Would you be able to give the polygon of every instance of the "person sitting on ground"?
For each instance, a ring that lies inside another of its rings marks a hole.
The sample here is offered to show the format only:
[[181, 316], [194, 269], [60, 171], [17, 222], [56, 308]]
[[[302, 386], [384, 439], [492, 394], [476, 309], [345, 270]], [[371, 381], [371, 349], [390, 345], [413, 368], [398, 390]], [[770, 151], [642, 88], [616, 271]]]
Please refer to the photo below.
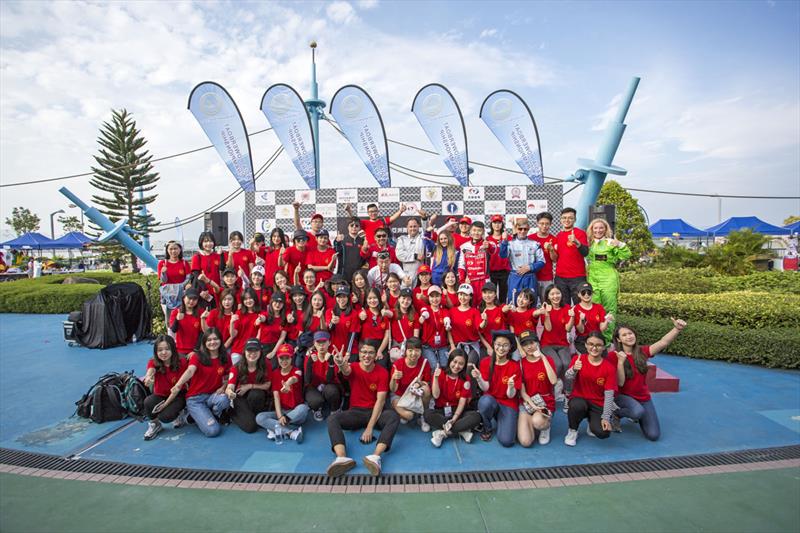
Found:
[[300, 444], [303, 440], [302, 424], [306, 421], [309, 410], [308, 405], [304, 403], [304, 384], [301, 370], [293, 366], [294, 352], [294, 347], [287, 343], [279, 345], [277, 351], [278, 363], [279, 367], [272, 372], [270, 380], [272, 384], [274, 407], [274, 411], [266, 411], [256, 415], [256, 423], [267, 430], [267, 439], [279, 439], [286, 436]]
[[460, 349], [456, 349], [449, 353], [447, 363], [444, 368], [437, 366], [433, 376], [431, 390], [435, 403], [434, 408], [426, 408], [424, 414], [425, 421], [434, 429], [431, 438], [432, 444], [438, 448], [446, 438], [456, 435], [460, 436], [466, 443], [470, 443], [473, 437], [473, 430], [481, 421], [480, 414], [476, 411], [467, 408], [472, 396], [471, 384], [466, 374], [467, 358], [466, 353]]
[[[391, 392], [390, 405], [398, 414], [404, 424], [413, 420], [415, 413], [397, 404], [410, 387], [416, 388], [422, 393], [422, 406], [428, 406], [431, 396], [431, 370], [425, 359], [421, 358], [422, 350], [422, 345], [419, 338], [414, 337], [408, 339], [405, 345], [405, 355], [393, 363], [390, 375], [389, 388]], [[423, 432], [430, 432], [430, 427], [423, 417], [419, 417], [419, 423]]]

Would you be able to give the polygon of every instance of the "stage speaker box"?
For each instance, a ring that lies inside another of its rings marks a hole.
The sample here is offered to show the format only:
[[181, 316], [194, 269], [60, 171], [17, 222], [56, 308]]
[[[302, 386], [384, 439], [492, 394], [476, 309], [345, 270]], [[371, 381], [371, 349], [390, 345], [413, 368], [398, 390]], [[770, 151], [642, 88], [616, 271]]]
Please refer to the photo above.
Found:
[[211, 232], [214, 236], [217, 246], [228, 246], [228, 212], [213, 212], [204, 214], [204, 230]]
[[[592, 205], [590, 208], [589, 221], [599, 218], [606, 220], [610, 224], [612, 231], [616, 236], [616, 210], [615, 205]], [[586, 228], [587, 234], [590, 232], [590, 228]]]

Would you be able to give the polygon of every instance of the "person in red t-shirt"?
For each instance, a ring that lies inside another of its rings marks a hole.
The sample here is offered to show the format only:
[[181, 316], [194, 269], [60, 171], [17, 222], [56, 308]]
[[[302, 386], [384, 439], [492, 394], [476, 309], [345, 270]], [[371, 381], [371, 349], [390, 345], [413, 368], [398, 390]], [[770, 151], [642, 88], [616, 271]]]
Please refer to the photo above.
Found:
[[261, 342], [255, 338], [251, 338], [246, 342], [244, 356], [231, 369], [225, 392], [231, 402], [232, 407], [231, 420], [246, 433], [253, 433], [257, 430], [256, 415], [268, 409], [268, 403], [267, 392], [271, 385], [269, 374], [270, 369], [262, 352]]
[[[499, 253], [490, 255], [489, 265], [490, 275], [491, 281], [497, 286], [498, 290], [499, 301], [506, 302], [508, 287], [508, 280], [510, 269], [510, 261], [508, 257], [504, 258]], [[504, 217], [499, 214], [491, 215], [489, 235], [485, 238], [496, 245], [498, 249], [501, 241], [506, 240], [507, 236], [505, 232]]]
[[400, 263], [396, 255], [395, 248], [388, 243], [389, 231], [380, 227], [375, 233], [374, 242], [368, 244], [366, 240], [362, 246], [361, 251], [361, 255], [366, 258], [368, 265], [368, 270], [372, 269], [377, 266], [380, 252], [389, 252], [390, 263], [400, 265]]
[[278, 347], [277, 354], [279, 367], [272, 372], [271, 376], [274, 404], [274, 412], [266, 411], [256, 415], [256, 423], [267, 430], [267, 439], [278, 439], [286, 436], [300, 444], [303, 440], [302, 424], [306, 421], [309, 410], [308, 405], [304, 403], [304, 384], [301, 370], [294, 366], [292, 362], [296, 351], [292, 345], [285, 343]]
[[585, 343], [586, 335], [592, 331], [600, 331], [605, 333], [614, 318], [612, 313], [607, 313], [602, 304], [592, 302], [593, 294], [593, 286], [588, 283], [584, 283], [578, 286], [577, 290], [580, 302], [573, 307], [576, 335], [574, 342], [576, 353], [586, 353]]
[[578, 299], [576, 289], [582, 283], [586, 282], [586, 269], [585, 258], [589, 252], [587, 236], [582, 229], [574, 227], [577, 212], [572, 207], [562, 209], [561, 216], [562, 231], [556, 236], [555, 250], [558, 258], [555, 267], [554, 283], [559, 287], [563, 295], [565, 304], [578, 304]]
[[326, 331], [316, 331], [313, 336], [314, 346], [307, 352], [304, 369], [305, 383], [305, 400], [311, 410], [316, 421], [322, 421], [325, 415], [323, 409], [327, 407], [328, 413], [336, 412], [341, 406], [342, 400], [342, 387], [338, 376], [338, 372], [333, 360], [334, 353], [344, 353], [340, 350], [329, 351], [331, 335]]
[[166, 335], [159, 335], [154, 342], [153, 357], [148, 361], [146, 374], [143, 381], [145, 386], [153, 391], [144, 400], [144, 406], [145, 416], [148, 420], [148, 427], [144, 435], [144, 440], [153, 440], [162, 429], [162, 423], [174, 422], [173, 427], [178, 428], [186, 424], [186, 418], [183, 414], [185, 406], [185, 391], [181, 390], [173, 400], [160, 411], [153, 413], [156, 406], [165, 401], [170, 395], [172, 389], [188, 366], [188, 362], [178, 354], [174, 339]]
[[[418, 392], [422, 399], [422, 406], [429, 405], [431, 394], [430, 386], [431, 380], [431, 369], [423, 357], [421, 363], [422, 345], [420, 338], [409, 338], [405, 347], [405, 355], [393, 363], [390, 373], [390, 379], [389, 388], [391, 392], [390, 405], [406, 423], [414, 419], [415, 412], [403, 407], [398, 406], [398, 402], [409, 388]], [[420, 417], [420, 426], [423, 432], [430, 432], [430, 426]]]
[[[323, 230], [324, 218], [322, 214], [318, 213], [314, 213], [311, 217], [310, 222], [310, 231], [308, 232], [309, 246], [310, 249], [317, 249], [317, 236], [319, 232]], [[295, 228], [299, 231], [305, 231], [301, 223], [299, 211], [302, 204], [300, 201], [293, 202]]]
[[458, 290], [459, 306], [450, 309], [450, 319], [444, 323], [450, 337], [451, 350], [457, 347], [463, 348], [468, 355], [469, 363], [476, 364], [481, 359], [480, 330], [485, 324], [477, 308], [471, 306], [473, 288], [470, 284], [463, 283]]
[[[381, 293], [377, 288], [372, 288], [367, 291], [366, 301], [367, 307], [359, 312], [359, 319], [361, 322], [361, 330], [360, 335], [361, 341], [372, 341], [377, 348], [376, 360], [387, 370], [391, 364], [388, 354], [388, 348], [391, 340], [390, 323], [392, 312], [384, 307], [381, 298]], [[358, 361], [352, 355], [350, 359], [352, 363]]]
[[537, 336], [534, 330], [521, 331], [518, 337], [524, 356], [519, 363], [522, 376], [522, 387], [520, 391], [520, 405], [517, 432], [517, 437], [522, 447], [531, 447], [538, 431], [538, 442], [542, 445], [548, 444], [550, 440], [550, 429], [552, 417], [555, 410], [554, 386], [557, 380], [554, 363], [551, 357], [544, 355], [540, 350]]
[[537, 273], [537, 279], [538, 289], [537, 293], [540, 300], [544, 300], [544, 291], [549, 285], [553, 284], [554, 274], [554, 265], [558, 258], [558, 254], [555, 250], [556, 238], [550, 232], [553, 216], [548, 212], [543, 212], [536, 215], [537, 232], [530, 234], [528, 238], [539, 243], [543, 252], [545, 263], [544, 267]]
[[[389, 217], [380, 218], [377, 204], [372, 203], [367, 206], [368, 219], [363, 219], [359, 222], [364, 233], [365, 242], [369, 245], [375, 243], [375, 234], [378, 229], [385, 228], [388, 232], [388, 227], [397, 220], [406, 209], [406, 205], [401, 203], [398, 210]], [[353, 218], [352, 207], [350, 204], [346, 204], [345, 210], [350, 217]]]
[[278, 257], [278, 266], [286, 272], [289, 278], [289, 284], [300, 284], [300, 275], [307, 264], [307, 259], [309, 236], [304, 230], [298, 230], [294, 232], [293, 241], [294, 245], [286, 249], [283, 254]]
[[315, 272], [317, 281], [323, 283], [330, 279], [337, 267], [337, 259], [338, 255], [330, 245], [329, 234], [327, 230], [323, 229], [316, 234], [317, 247], [309, 249], [306, 258], [307, 268]]
[[590, 332], [586, 340], [586, 346], [589, 353], [575, 355], [565, 375], [567, 389], [572, 382], [572, 390], [569, 400], [568, 416], [569, 428], [564, 441], [567, 446], [576, 446], [579, 426], [583, 419], [588, 419], [587, 435], [603, 439], [608, 438], [612, 429], [611, 420], [615, 394], [617, 390], [617, 375], [615, 366], [609, 360], [602, 357], [606, 339], [600, 331]]
[[201, 323], [202, 331], [205, 332], [210, 328], [216, 328], [221, 332], [224, 348], [228, 351], [232, 343], [230, 323], [234, 313], [237, 311], [236, 304], [236, 294], [232, 289], [227, 289], [222, 291], [218, 299], [218, 307], [211, 310], [206, 309], [201, 316]]
[[618, 325], [613, 336], [614, 344], [620, 351], [608, 353], [608, 359], [612, 364], [616, 362], [616, 371], [619, 389], [615, 402], [619, 407], [612, 419], [612, 427], [618, 425], [620, 418], [629, 418], [638, 422], [642, 432], [648, 440], [655, 441], [660, 438], [660, 425], [646, 381], [648, 359], [661, 352], [669, 346], [686, 326], [686, 321], [672, 318], [674, 327], [659, 340], [649, 346], [639, 346], [636, 332], [630, 326]]
[[420, 337], [423, 343], [422, 352], [431, 368], [445, 367], [447, 365], [450, 341], [445, 325], [445, 319], [450, 320], [449, 310], [442, 308], [442, 290], [437, 286], [433, 285], [427, 289], [428, 304], [421, 308], [419, 321], [420, 325]]
[[478, 308], [481, 314], [481, 321], [484, 325], [480, 330], [480, 340], [487, 354], [491, 354], [492, 350], [492, 331], [504, 330], [508, 329], [507, 319], [506, 306], [499, 306], [497, 287], [494, 282], [489, 281], [482, 287], [482, 300]]
[[473, 430], [481, 421], [480, 415], [477, 411], [466, 409], [472, 395], [471, 384], [466, 374], [467, 357], [465, 352], [459, 348], [449, 354], [447, 363], [444, 367], [445, 371], [441, 367], [437, 367], [433, 375], [431, 389], [435, 404], [434, 408], [426, 407], [424, 413], [424, 419], [434, 430], [431, 437], [431, 441], [434, 447], [440, 447], [443, 440], [454, 435], [460, 436], [465, 442], [470, 443], [473, 436]]
[[334, 361], [344, 379], [349, 382], [351, 392], [349, 409], [331, 414], [328, 418], [327, 425], [332, 448], [336, 457], [326, 470], [328, 477], [338, 477], [355, 467], [355, 461], [347, 456], [345, 439], [343, 429], [365, 429], [359, 438], [364, 445], [374, 441], [373, 430], [377, 425], [381, 430], [374, 452], [364, 458], [363, 462], [372, 475], [377, 476], [381, 471], [381, 454], [390, 450], [393, 439], [400, 422], [400, 416], [393, 410], [383, 410], [389, 388], [389, 375], [387, 370], [375, 364], [377, 348], [371, 341], [361, 341], [359, 348], [359, 363], [351, 365], [348, 359], [339, 354], [334, 355]]
[[572, 329], [574, 322], [574, 313], [569, 305], [565, 305], [560, 289], [552, 284], [545, 292], [544, 304], [537, 312], [540, 316], [539, 320], [544, 327], [541, 336], [541, 345], [543, 353], [553, 358], [559, 378], [562, 378], [570, 361], [571, 355], [568, 337], [568, 332]]
[[230, 406], [230, 400], [224, 393], [229, 375], [230, 363], [227, 353], [222, 347], [221, 335], [218, 329], [210, 328], [201, 336], [199, 349], [190, 355], [187, 368], [176, 384], [172, 387], [170, 396], [179, 394], [185, 384], [189, 382], [189, 387], [186, 393], [186, 403], [188, 414], [194, 420], [197, 427], [206, 437], [217, 437], [221, 431], [221, 426], [218, 419]]
[[198, 252], [193, 255], [191, 262], [191, 270], [196, 281], [193, 285], [200, 292], [200, 296], [204, 302], [203, 307], [213, 307], [216, 305], [213, 301], [215, 293], [219, 292], [221, 280], [221, 270], [225, 268], [221, 253], [215, 252], [216, 242], [212, 232], [205, 231], [201, 233], [198, 239]]
[[197, 290], [190, 288], [185, 292], [181, 306], [173, 310], [169, 322], [169, 329], [174, 334], [178, 351], [182, 355], [187, 355], [196, 348], [198, 339], [201, 333], [201, 313], [198, 306], [199, 294]]
[[506, 448], [514, 445], [517, 431], [518, 407], [518, 393], [521, 386], [520, 365], [509, 358], [516, 341], [514, 334], [507, 330], [493, 331], [493, 355], [484, 359], [478, 368], [473, 365], [471, 373], [483, 393], [478, 402], [478, 408], [482, 421], [481, 440], [490, 441], [493, 433], [496, 430], [499, 443]]
[[396, 303], [392, 309], [393, 315], [390, 323], [391, 339], [390, 357], [393, 362], [403, 356], [404, 347], [407, 342], [413, 338], [418, 338], [420, 329], [419, 320], [419, 314], [414, 306], [412, 301], [413, 295], [412, 289], [406, 287], [401, 290]]
[[232, 339], [230, 352], [233, 364], [237, 363], [243, 354], [246, 341], [251, 338], [260, 338], [260, 325], [267, 319], [262, 313], [256, 292], [249, 288], [243, 291], [242, 296], [242, 304], [241, 309], [235, 312], [230, 321], [231, 335]]
[[173, 309], [177, 308], [179, 304], [179, 297], [183, 290], [188, 278], [191, 273], [191, 268], [189, 263], [183, 259], [183, 249], [180, 243], [173, 241], [169, 241], [165, 248], [165, 255], [166, 259], [160, 260], [157, 267], [157, 272], [160, 282], [161, 306], [167, 322]]
[[267, 363], [267, 367], [270, 371], [278, 367], [278, 362], [276, 358], [277, 348], [286, 340], [289, 328], [289, 325], [286, 320], [286, 299], [282, 293], [275, 293], [268, 304], [261, 313], [263, 321], [260, 325], [258, 335], [258, 339], [262, 344], [262, 352]]
[[255, 266], [255, 256], [249, 248], [243, 247], [244, 243], [244, 237], [242, 233], [238, 231], [232, 231], [229, 236], [229, 251], [223, 254], [223, 260], [226, 267], [233, 268], [239, 278], [249, 278], [251, 269]]
[[350, 298], [350, 290], [345, 284], [337, 288], [335, 292], [335, 300], [334, 305], [327, 309], [325, 321], [328, 326], [328, 331], [331, 332], [330, 339], [330, 345], [332, 350], [346, 354], [355, 354], [357, 346], [355, 341], [361, 328], [361, 322], [357, 312], [354, 308]]
[[464, 216], [458, 221], [458, 231], [454, 232], [452, 236], [453, 237], [454, 245], [457, 250], [465, 243], [470, 241], [470, 235], [471, 227], [473, 223], [470, 217]]

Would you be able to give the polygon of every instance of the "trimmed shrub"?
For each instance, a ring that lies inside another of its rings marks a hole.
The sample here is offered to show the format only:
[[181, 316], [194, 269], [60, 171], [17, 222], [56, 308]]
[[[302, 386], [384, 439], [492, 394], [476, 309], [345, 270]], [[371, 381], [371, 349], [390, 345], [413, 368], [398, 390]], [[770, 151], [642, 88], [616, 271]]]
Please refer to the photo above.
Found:
[[[666, 353], [702, 359], [709, 359], [748, 364], [754, 364], [774, 368], [800, 369], [800, 330], [793, 328], [778, 328], [754, 329], [725, 326], [703, 322], [688, 321], [688, 325], [671, 345], [666, 349]], [[640, 343], [651, 344], [659, 339], [673, 327], [669, 319], [640, 317], [622, 314], [616, 324], [628, 325], [637, 331]]]
[[759, 272], [742, 276], [717, 276], [710, 268], [654, 269], [647, 268], [635, 271], [622, 272], [620, 276], [621, 292], [626, 293], [645, 293], [698, 294], [738, 291], [750, 291], [800, 294], [800, 275], [792, 272]]
[[742, 291], [734, 292], [703, 294], [666, 294], [662, 293], [648, 294], [621, 294], [619, 300], [620, 313], [642, 317], [679, 317], [689, 321], [698, 321], [749, 328], [791, 327], [800, 328], [800, 296], [792, 294], [772, 294]]

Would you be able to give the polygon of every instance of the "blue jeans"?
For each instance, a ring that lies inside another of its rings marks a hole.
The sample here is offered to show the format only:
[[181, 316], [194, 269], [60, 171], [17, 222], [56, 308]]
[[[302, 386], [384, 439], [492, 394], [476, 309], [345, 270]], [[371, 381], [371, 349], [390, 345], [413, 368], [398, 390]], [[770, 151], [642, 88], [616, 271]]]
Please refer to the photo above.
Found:
[[626, 417], [638, 421], [641, 429], [644, 435], [648, 440], [655, 441], [660, 438], [660, 426], [656, 411], [652, 401], [640, 402], [626, 395], [618, 395], [615, 399], [615, 403], [621, 408], [616, 412], [621, 418]]
[[230, 406], [230, 399], [224, 394], [202, 394], [186, 398], [186, 405], [188, 413], [194, 420], [199, 430], [207, 437], [215, 437], [219, 435], [221, 431], [221, 427], [217, 420], [221, 413]]
[[426, 358], [431, 369], [435, 370], [438, 366], [446, 370], [449, 353], [449, 347], [433, 348], [427, 345], [423, 345], [422, 351], [422, 355]]
[[518, 415], [518, 410], [498, 403], [496, 399], [488, 394], [484, 394], [478, 401], [478, 408], [485, 430], [493, 430], [493, 420], [496, 419], [496, 431], [498, 440], [502, 446], [507, 447], [513, 446], [516, 438]]
[[275, 411], [267, 411], [260, 413], [256, 416], [256, 423], [263, 428], [277, 432], [279, 428], [283, 428], [287, 431], [291, 431], [301, 426], [305, 421], [309, 412], [308, 404], [302, 403], [289, 411], [282, 411], [289, 421], [288, 426], [281, 426]]

